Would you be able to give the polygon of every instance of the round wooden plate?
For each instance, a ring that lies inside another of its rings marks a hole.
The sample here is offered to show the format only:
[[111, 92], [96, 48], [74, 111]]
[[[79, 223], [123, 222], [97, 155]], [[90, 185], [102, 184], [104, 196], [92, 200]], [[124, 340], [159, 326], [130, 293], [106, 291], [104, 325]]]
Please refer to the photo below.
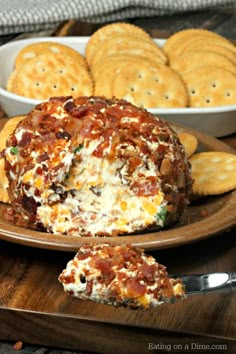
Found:
[[[112, 237], [100, 237], [98, 238], [57, 235], [31, 230], [16, 226], [5, 219], [4, 214], [8, 205], [0, 203], [0, 239], [28, 246], [47, 249], [65, 251], [77, 251], [81, 245], [88, 242], [99, 243], [110, 242], [116, 244], [130, 243], [136, 246], [144, 248], [146, 250], [155, 250], [178, 246], [206, 238], [210, 237], [227, 229], [236, 225], [236, 190], [224, 194], [216, 196], [202, 198], [194, 201], [188, 208], [179, 222], [170, 228], [155, 232], [135, 235]], [[234, 153], [236, 151], [225, 144], [214, 138], [197, 131], [175, 124], [170, 125], [177, 131], [185, 131], [193, 134], [198, 138], [199, 144], [198, 151], [222, 151]]]

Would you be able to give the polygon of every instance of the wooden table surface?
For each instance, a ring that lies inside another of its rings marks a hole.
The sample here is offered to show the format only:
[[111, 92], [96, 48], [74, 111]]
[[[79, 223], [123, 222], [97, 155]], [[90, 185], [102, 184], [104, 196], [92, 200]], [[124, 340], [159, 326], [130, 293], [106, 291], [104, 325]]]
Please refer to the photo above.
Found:
[[[194, 296], [173, 305], [163, 305], [154, 310], [135, 311], [73, 299], [64, 293], [57, 279], [59, 274], [74, 254], [33, 248], [0, 241], [0, 346], [0, 353], [14, 353], [13, 344], [18, 341], [23, 341], [23, 348], [19, 353], [73, 353], [67, 350], [100, 353], [116, 353], [187, 352], [236, 353], [236, 294], [217, 294]], [[203, 241], [175, 248], [157, 251], [150, 253], [161, 263], [167, 265], [169, 273], [202, 273], [226, 271], [236, 271], [236, 243], [235, 239], [236, 227]], [[234, 11], [203, 12], [167, 17], [144, 19], [137, 19], [130, 21], [148, 30], [152, 35], [165, 37], [179, 29], [191, 27], [209, 28], [232, 39], [236, 39], [236, 15]], [[56, 35], [90, 35], [99, 25], [83, 24], [72, 21], [67, 26], [63, 25], [56, 31]], [[236, 134], [221, 139], [236, 149]]]

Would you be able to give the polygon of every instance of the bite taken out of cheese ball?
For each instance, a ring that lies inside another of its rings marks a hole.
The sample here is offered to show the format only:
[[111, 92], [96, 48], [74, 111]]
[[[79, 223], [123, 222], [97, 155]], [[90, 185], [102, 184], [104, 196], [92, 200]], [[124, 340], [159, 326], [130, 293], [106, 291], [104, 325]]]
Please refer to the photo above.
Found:
[[11, 201], [13, 222], [21, 226], [57, 234], [84, 236], [114, 236], [137, 233], [150, 230], [157, 230], [178, 220], [189, 202], [192, 189], [192, 182], [190, 168], [184, 149], [176, 134], [166, 122], [158, 118], [144, 109], [138, 108], [124, 100], [108, 99], [101, 97], [80, 97], [76, 99], [69, 97], [55, 97], [36, 106], [19, 124], [8, 140], [7, 147], [4, 152], [6, 173], [9, 181], [9, 196]]

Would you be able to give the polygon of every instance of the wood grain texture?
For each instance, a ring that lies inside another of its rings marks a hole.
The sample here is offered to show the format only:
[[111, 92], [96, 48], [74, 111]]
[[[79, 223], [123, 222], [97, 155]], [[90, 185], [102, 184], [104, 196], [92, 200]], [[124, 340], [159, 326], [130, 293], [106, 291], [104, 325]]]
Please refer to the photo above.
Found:
[[[0, 241], [0, 261], [2, 266], [0, 270], [0, 313], [1, 319], [0, 338], [10, 340], [21, 340], [28, 343], [51, 345], [64, 348], [85, 350], [88, 348], [96, 353], [103, 352], [111, 353], [112, 348], [114, 353], [139, 353], [140, 347], [143, 353], [148, 352], [148, 343], [189, 343], [193, 342], [204, 343], [226, 343], [234, 348], [236, 334], [235, 312], [236, 304], [236, 297], [231, 294], [221, 294], [194, 296], [173, 305], [163, 305], [154, 310], [135, 311], [74, 299], [64, 293], [57, 279], [59, 274], [73, 254], [62, 252], [55, 252], [16, 245]], [[192, 245], [151, 253], [159, 262], [167, 265], [170, 274], [179, 273], [196, 273], [235, 270], [236, 264], [235, 255], [236, 249], [235, 230]]]

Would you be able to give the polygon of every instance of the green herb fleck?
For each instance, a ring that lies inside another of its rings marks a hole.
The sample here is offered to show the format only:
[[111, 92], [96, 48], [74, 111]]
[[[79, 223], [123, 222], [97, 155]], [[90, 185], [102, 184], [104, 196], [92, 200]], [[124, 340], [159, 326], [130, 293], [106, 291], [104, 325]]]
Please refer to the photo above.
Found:
[[12, 147], [10, 150], [10, 152], [14, 155], [18, 154], [18, 152], [19, 152], [17, 147]]
[[74, 149], [74, 153], [76, 153], [80, 152], [83, 147], [83, 144], [80, 144], [79, 146]]
[[167, 211], [166, 207], [162, 206], [160, 211], [157, 215], [157, 218], [162, 221], [163, 226], [164, 225], [167, 213]]

